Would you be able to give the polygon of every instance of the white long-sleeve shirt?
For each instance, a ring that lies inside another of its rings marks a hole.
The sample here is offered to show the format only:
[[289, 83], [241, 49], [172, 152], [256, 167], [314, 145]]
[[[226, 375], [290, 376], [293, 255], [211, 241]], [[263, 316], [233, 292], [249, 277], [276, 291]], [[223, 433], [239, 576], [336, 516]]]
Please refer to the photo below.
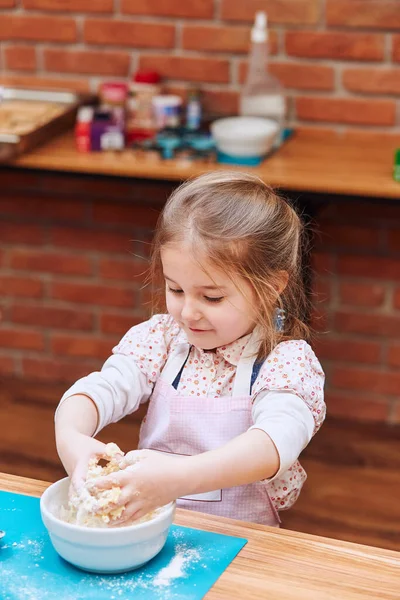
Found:
[[[301, 452], [321, 425], [325, 416], [325, 406], [323, 398], [324, 373], [311, 347], [304, 340], [293, 340], [278, 344], [265, 361], [253, 386], [251, 395], [253, 399], [252, 415], [255, 428], [265, 431], [276, 446], [280, 460], [279, 472], [269, 482], [271, 498], [278, 510], [289, 508], [297, 498], [306, 476], [297, 459]], [[97, 407], [99, 418], [98, 427], [94, 435], [110, 423], [118, 421], [150, 399], [153, 389], [170, 353], [175, 349], [177, 344], [188, 343], [187, 336], [170, 315], [156, 315], [152, 319], [130, 329], [114, 349], [112, 355], [104, 364], [100, 372], [95, 372], [77, 381], [62, 397], [61, 402], [75, 394], [84, 394], [90, 397]], [[251, 334], [213, 351], [206, 351], [192, 346], [178, 386], [178, 391], [187, 396], [209, 397], [231, 396], [237, 366]]]

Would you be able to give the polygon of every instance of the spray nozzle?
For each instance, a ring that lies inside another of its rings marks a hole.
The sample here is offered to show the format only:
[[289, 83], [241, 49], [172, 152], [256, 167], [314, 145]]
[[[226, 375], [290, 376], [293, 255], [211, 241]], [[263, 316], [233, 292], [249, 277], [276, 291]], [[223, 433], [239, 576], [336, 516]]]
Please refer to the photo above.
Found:
[[266, 41], [268, 37], [267, 24], [267, 14], [263, 11], [258, 11], [255, 16], [255, 22], [251, 32], [251, 38], [252, 42], [260, 43]]

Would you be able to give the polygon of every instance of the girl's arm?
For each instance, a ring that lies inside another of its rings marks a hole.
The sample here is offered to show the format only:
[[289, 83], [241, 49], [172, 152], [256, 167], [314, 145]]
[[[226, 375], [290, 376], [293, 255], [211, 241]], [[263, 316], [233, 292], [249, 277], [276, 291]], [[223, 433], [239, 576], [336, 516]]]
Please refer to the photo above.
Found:
[[182, 495], [189, 495], [206, 492], [211, 490], [228, 488], [251, 483], [272, 477], [278, 472], [280, 464], [278, 451], [271, 439], [264, 431], [257, 429], [251, 429], [230, 441], [220, 448], [186, 458], [186, 465], [183, 469], [182, 485], [185, 489]]
[[105, 449], [105, 444], [91, 437], [96, 429], [98, 421], [98, 411], [93, 401], [88, 396], [80, 394], [68, 397], [58, 408], [55, 419], [55, 430], [57, 450], [61, 461], [68, 475], [73, 478], [73, 483], [76, 488], [80, 487], [84, 480], [89, 459], [93, 456], [102, 456]]

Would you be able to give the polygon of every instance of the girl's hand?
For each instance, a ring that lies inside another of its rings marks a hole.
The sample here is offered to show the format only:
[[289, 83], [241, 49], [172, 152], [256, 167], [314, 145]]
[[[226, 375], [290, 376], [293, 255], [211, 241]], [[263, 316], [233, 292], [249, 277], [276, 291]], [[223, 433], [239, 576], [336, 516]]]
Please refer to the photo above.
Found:
[[113, 521], [113, 524], [119, 525], [129, 520], [138, 519], [155, 509], [173, 501], [185, 494], [185, 474], [187, 457], [173, 456], [149, 450], [128, 452], [120, 463], [122, 470], [99, 479], [89, 485], [97, 491], [119, 486], [122, 490], [120, 497], [114, 507], [125, 506], [125, 509], [118, 520]]
[[79, 492], [83, 486], [85, 481], [90, 458], [101, 458], [105, 452], [106, 444], [89, 436], [73, 431], [63, 432], [63, 434], [57, 442], [57, 447], [60, 458], [71, 480], [70, 491], [70, 495]]

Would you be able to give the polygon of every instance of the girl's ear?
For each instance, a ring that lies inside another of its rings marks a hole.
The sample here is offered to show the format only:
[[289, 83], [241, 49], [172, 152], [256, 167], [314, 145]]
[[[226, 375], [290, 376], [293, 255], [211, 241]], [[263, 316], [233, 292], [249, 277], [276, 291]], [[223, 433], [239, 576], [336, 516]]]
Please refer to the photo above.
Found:
[[275, 281], [274, 286], [275, 289], [278, 293], [280, 295], [282, 294], [288, 284], [289, 276], [288, 272], [284, 270], [281, 270], [277, 272]]

